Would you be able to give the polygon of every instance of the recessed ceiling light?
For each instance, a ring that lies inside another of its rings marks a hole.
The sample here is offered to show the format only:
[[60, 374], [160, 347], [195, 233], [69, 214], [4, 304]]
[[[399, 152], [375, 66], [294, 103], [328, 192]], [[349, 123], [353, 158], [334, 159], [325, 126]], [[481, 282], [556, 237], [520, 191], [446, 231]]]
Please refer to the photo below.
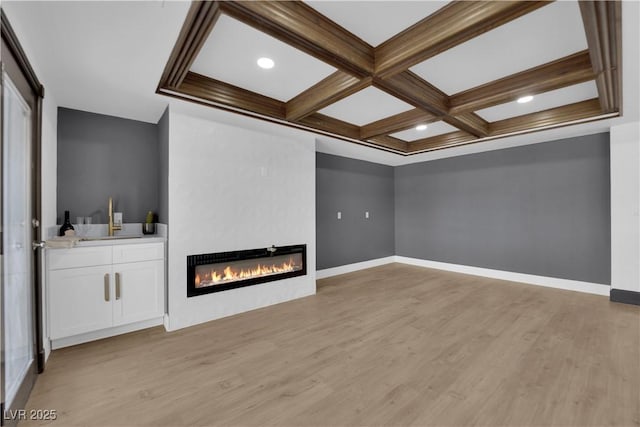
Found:
[[427, 125], [425, 124], [419, 124], [421, 125], [417, 125], [416, 128], [417, 131], [423, 131], [427, 129]]
[[523, 96], [517, 100], [517, 102], [523, 104], [521, 103], [526, 103], [530, 102], [533, 98], [533, 96]]
[[264, 69], [269, 69], [273, 68], [275, 64], [273, 60], [269, 58], [265, 57], [260, 57], [257, 61], [258, 66]]

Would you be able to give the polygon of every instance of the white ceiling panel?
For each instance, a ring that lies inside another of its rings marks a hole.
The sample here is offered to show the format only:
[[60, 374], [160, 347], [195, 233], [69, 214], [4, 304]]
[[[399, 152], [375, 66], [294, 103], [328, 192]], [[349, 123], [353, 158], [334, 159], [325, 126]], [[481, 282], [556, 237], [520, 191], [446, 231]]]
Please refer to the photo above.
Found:
[[448, 3], [447, 1], [309, 1], [305, 2], [324, 15], [371, 45], [376, 46], [399, 33], [405, 29], [433, 13]]
[[380, 90], [373, 87], [368, 87], [321, 110], [318, 112], [355, 125], [361, 126], [414, 108], [410, 105]]
[[537, 10], [433, 57], [410, 69], [449, 95], [558, 59], [588, 48], [579, 8], [577, 1], [558, 1]]
[[[191, 68], [195, 72], [282, 101], [287, 101], [337, 70], [317, 59], [253, 28], [225, 15], [221, 15]], [[256, 62], [260, 57], [268, 57], [275, 61], [275, 65], [272, 69], [266, 70], [259, 67]]]
[[2, 0], [2, 9], [7, 15], [39, 78], [45, 86], [45, 95], [63, 107], [156, 123], [167, 106], [166, 98], [155, 93], [161, 75], [189, 8], [188, 2], [131, 1], [10, 1]]
[[431, 137], [452, 132], [459, 130], [452, 126], [447, 123], [442, 121], [432, 123], [428, 124], [426, 130], [419, 131], [414, 128], [392, 134], [391, 136], [407, 141], [411, 142], [417, 140]]
[[477, 111], [476, 113], [484, 119], [490, 122], [506, 119], [561, 106], [594, 98], [598, 96], [596, 85], [594, 81], [589, 81], [581, 84], [570, 86], [560, 89], [536, 95], [533, 100], [527, 103], [520, 104], [515, 101], [503, 104]]

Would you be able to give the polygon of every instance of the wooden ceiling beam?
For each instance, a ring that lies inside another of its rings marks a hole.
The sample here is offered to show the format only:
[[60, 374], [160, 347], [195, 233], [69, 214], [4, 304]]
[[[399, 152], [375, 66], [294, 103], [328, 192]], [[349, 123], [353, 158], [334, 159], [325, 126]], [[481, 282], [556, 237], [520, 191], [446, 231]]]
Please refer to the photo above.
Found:
[[412, 72], [406, 71], [385, 79], [374, 78], [373, 83], [374, 86], [410, 104], [436, 116], [442, 116], [448, 114], [449, 110], [447, 96], [441, 91]]
[[271, 98], [201, 75], [189, 71], [179, 89], [181, 93], [231, 107], [243, 109], [279, 119], [285, 119], [285, 103]]
[[[621, 110], [621, 61], [620, 5], [618, 1], [608, 2], [585, 1], [580, 4], [589, 46], [588, 50], [449, 96], [407, 69], [417, 63], [547, 4], [543, 1], [477, 2], [454, 1], [375, 49], [302, 2], [238, 2], [194, 1], [161, 78], [158, 91], [240, 113], [249, 112], [258, 118], [315, 131], [383, 150], [410, 154], [472, 143], [484, 139], [537, 130], [550, 126], [559, 126]], [[210, 33], [221, 12], [226, 14], [338, 68], [335, 73], [288, 101], [284, 102], [189, 71], [192, 64]], [[510, 101], [522, 95], [540, 93], [596, 78], [599, 98], [491, 123], [485, 121], [473, 111]], [[371, 85], [415, 107], [411, 110], [360, 127], [316, 112]], [[388, 135], [421, 124], [439, 120], [451, 124], [457, 131], [408, 143]]]
[[592, 65], [602, 109], [606, 113], [620, 111], [622, 105], [621, 82], [621, 65], [620, 61], [621, 51], [621, 1], [580, 1], [579, 4], [583, 20]]
[[224, 13], [311, 55], [343, 71], [362, 78], [370, 76], [373, 72], [374, 62], [374, 52], [373, 47], [302, 2], [284, 1], [224, 1], [219, 4]]
[[467, 113], [456, 116], [448, 115], [449, 108], [447, 95], [411, 71], [405, 71], [385, 79], [380, 79], [374, 78], [373, 84], [380, 89], [410, 104], [436, 116], [441, 117], [446, 122], [454, 126], [463, 131], [468, 132], [478, 137], [483, 137], [488, 135], [488, 123], [478, 116], [473, 113]]
[[389, 117], [371, 123], [361, 127], [360, 136], [361, 139], [367, 139], [381, 135], [387, 135], [409, 129], [419, 124], [426, 124], [440, 120], [440, 117], [427, 112], [418, 108], [417, 108]]
[[334, 103], [371, 85], [372, 78], [367, 78], [361, 79], [340, 71], [336, 72], [290, 100], [286, 104], [286, 116], [287, 120], [298, 120], [329, 105]]
[[359, 127], [350, 123], [342, 121], [338, 119], [318, 113], [314, 113], [303, 118], [297, 121], [296, 122], [306, 126], [324, 131], [329, 133], [338, 134], [353, 139], [359, 139], [360, 129]]
[[[185, 78], [179, 92], [184, 95], [201, 99], [223, 105], [250, 111], [281, 120], [286, 120], [285, 113], [285, 104], [280, 101], [195, 73], [189, 72]], [[360, 127], [319, 113], [313, 113], [299, 120], [290, 122], [325, 132], [360, 141]], [[395, 151], [406, 152], [407, 143], [396, 138], [383, 136], [369, 140], [371, 143], [381, 148]]]
[[389, 148], [393, 150], [399, 151], [406, 154], [408, 148], [408, 144], [406, 141], [390, 136], [381, 135], [371, 138], [367, 140], [379, 146]]
[[473, 112], [469, 112], [453, 116], [448, 115], [443, 118], [443, 121], [459, 129], [475, 135], [477, 137], [485, 137], [489, 135], [489, 123]]
[[220, 14], [220, 9], [218, 1], [208, 2], [193, 1], [191, 5], [171, 54], [163, 72], [160, 82], [159, 87], [170, 88], [178, 88], [186, 76], [191, 66], [208, 37]]
[[474, 88], [455, 94], [449, 98], [450, 107], [449, 114], [454, 115], [474, 111], [513, 101], [522, 96], [542, 93], [595, 79], [588, 50], [585, 50], [566, 57]]
[[[336, 134], [357, 140], [361, 140], [360, 135], [360, 127], [319, 113], [315, 113], [298, 120], [296, 123], [326, 132], [332, 134]], [[406, 152], [407, 146], [406, 142], [396, 138], [385, 136], [380, 136], [366, 141], [383, 149], [390, 149], [394, 151]]]
[[[580, 120], [595, 117], [602, 114], [598, 98], [594, 98], [568, 105], [490, 123], [490, 136], [494, 137], [517, 132], [535, 131], [542, 127], [555, 126]], [[464, 131], [458, 131], [414, 141], [408, 143], [408, 154], [433, 150], [471, 143], [479, 138]]]
[[408, 153], [412, 153], [424, 151], [428, 151], [445, 148], [466, 143], [468, 143], [477, 139], [475, 136], [463, 131], [456, 131], [448, 133], [414, 141], [408, 143]]
[[490, 136], [497, 136], [511, 133], [531, 130], [532, 131], [542, 127], [553, 126], [597, 116], [603, 114], [598, 98], [592, 99], [525, 115], [494, 122], [490, 123]]
[[[245, 111], [231, 107], [220, 105], [212, 105], [209, 101], [196, 97], [190, 95], [184, 92], [177, 90], [159, 89], [156, 93], [184, 101], [193, 103], [208, 107], [211, 107], [225, 111], [236, 113], [243, 116], [250, 117], [254, 119], [277, 124], [288, 127], [313, 132], [320, 135], [326, 135], [344, 141], [365, 146], [387, 152], [398, 153], [399, 150], [382, 146], [374, 143], [357, 140], [328, 130], [326, 131], [297, 122], [291, 122], [263, 115], [256, 115], [251, 112]], [[346, 125], [355, 126], [349, 124]]]
[[544, 1], [486, 1], [480, 2], [454, 1], [375, 48], [375, 77], [387, 78], [440, 53], [548, 4]]

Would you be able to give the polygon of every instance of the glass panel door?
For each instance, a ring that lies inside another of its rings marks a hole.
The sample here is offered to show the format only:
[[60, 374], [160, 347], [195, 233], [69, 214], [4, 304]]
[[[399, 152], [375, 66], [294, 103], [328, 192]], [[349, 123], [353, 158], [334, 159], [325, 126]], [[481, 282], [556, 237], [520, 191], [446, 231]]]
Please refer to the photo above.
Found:
[[32, 111], [7, 74], [3, 73], [4, 94], [3, 99], [3, 225], [3, 276], [4, 296], [3, 300], [4, 328], [4, 385], [5, 407], [10, 408], [17, 393], [25, 379], [33, 370], [34, 357], [33, 298], [32, 248], [31, 201], [31, 147]]

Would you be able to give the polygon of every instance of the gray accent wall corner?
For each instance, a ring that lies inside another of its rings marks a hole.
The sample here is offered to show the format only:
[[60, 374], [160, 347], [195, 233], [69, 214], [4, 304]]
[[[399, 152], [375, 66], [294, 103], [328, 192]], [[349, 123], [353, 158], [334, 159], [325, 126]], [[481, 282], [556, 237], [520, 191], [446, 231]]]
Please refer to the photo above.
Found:
[[[393, 168], [389, 166], [316, 152], [316, 226], [317, 270], [370, 260], [394, 255], [394, 185]], [[342, 218], [337, 220], [337, 212], [341, 212]], [[364, 218], [367, 211], [370, 215], [369, 219]]]
[[159, 156], [159, 161], [158, 180], [159, 184], [158, 195], [158, 221], [161, 223], [168, 224], [169, 219], [168, 198], [168, 185], [169, 137], [169, 107], [167, 107], [159, 121], [157, 126], [158, 134]]
[[395, 235], [396, 255], [435, 261], [610, 285], [610, 217], [609, 133], [598, 134], [408, 165], [395, 168]]
[[158, 171], [159, 167], [158, 132], [156, 124], [149, 123], [64, 108], [58, 108], [58, 123], [57, 214], [59, 223], [65, 210], [70, 210], [72, 223], [77, 216], [92, 216], [94, 223], [107, 223], [108, 197], [113, 196], [116, 211], [122, 211], [124, 222], [143, 222], [148, 210], [158, 211]]

